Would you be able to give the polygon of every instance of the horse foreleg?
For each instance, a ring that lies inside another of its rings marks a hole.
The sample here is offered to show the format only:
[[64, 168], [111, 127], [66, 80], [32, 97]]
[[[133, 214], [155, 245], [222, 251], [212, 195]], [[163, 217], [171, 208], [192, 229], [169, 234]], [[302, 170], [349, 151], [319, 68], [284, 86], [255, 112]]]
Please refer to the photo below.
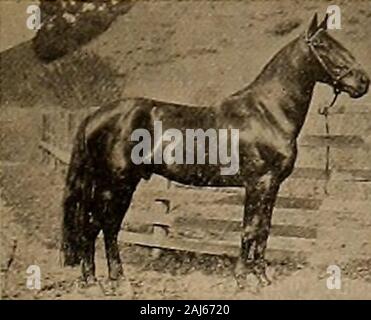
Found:
[[254, 186], [248, 186], [246, 189], [246, 194], [243, 223], [243, 229], [241, 239], [241, 251], [239, 260], [237, 266], [237, 277], [244, 276], [245, 272], [250, 272], [254, 273], [262, 284], [267, 284], [270, 282], [266, 274], [266, 263], [264, 257], [271, 224], [271, 219], [273, 208], [279, 187], [275, 176], [269, 173], [260, 177]]
[[268, 285], [272, 282], [268, 277], [266, 272], [267, 264], [265, 258], [265, 252], [267, 245], [267, 241], [269, 236], [271, 225], [272, 214], [276, 197], [278, 190], [274, 188], [272, 191], [273, 193], [269, 195], [264, 199], [265, 203], [263, 207], [261, 212], [262, 214], [259, 227], [255, 241], [255, 246], [251, 254], [253, 258], [253, 269], [254, 273], [258, 278], [260, 284], [264, 285]]

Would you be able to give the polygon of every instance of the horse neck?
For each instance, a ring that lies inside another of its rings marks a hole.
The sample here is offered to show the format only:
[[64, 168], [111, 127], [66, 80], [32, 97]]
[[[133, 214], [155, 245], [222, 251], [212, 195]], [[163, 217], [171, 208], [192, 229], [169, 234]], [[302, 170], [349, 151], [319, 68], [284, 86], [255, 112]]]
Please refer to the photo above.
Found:
[[314, 87], [321, 71], [316, 60], [313, 57], [309, 48], [301, 36], [291, 42], [276, 54], [264, 68], [260, 75], [246, 88], [231, 96], [234, 100], [239, 98], [248, 109], [253, 98], [254, 105], [263, 107], [265, 112], [270, 112], [269, 118], [275, 117], [276, 122], [281, 124], [288, 123], [284, 129], [286, 133], [297, 137], [304, 123], [309, 107], [313, 93]]

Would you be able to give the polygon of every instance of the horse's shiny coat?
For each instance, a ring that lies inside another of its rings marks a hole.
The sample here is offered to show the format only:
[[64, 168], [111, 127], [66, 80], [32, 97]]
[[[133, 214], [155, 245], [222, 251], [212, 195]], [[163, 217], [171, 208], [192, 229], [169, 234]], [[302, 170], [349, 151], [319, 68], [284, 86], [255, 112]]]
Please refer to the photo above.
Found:
[[[264, 255], [270, 228], [272, 211], [280, 185], [293, 171], [297, 153], [297, 139], [306, 118], [316, 81], [334, 85], [333, 75], [345, 68], [347, 72], [335, 83], [338, 89], [357, 98], [367, 93], [370, 79], [355, 61], [352, 55], [326, 32], [324, 22], [318, 28], [316, 15], [305, 36], [301, 35], [292, 41], [276, 54], [259, 75], [250, 85], [225, 99], [217, 106], [194, 107], [144, 98], [124, 99], [115, 104], [102, 108], [83, 122], [76, 138], [67, 180], [64, 202], [64, 229], [63, 246], [66, 264], [72, 265], [82, 260], [84, 279], [94, 278], [94, 242], [99, 231], [103, 229], [110, 279], [117, 279], [123, 274], [117, 243], [117, 236], [124, 216], [140, 179], [147, 179], [153, 174], [158, 174], [171, 180], [190, 185], [209, 186], [244, 187], [246, 191], [245, 208], [241, 245], [241, 255], [238, 265], [238, 274], [247, 266], [253, 266], [253, 270], [262, 281], [266, 281]], [[231, 128], [238, 129], [240, 134], [239, 147], [240, 170], [235, 176], [220, 175], [220, 165], [154, 164], [134, 165], [131, 160], [131, 150], [136, 142], [130, 140], [131, 133], [138, 128], [145, 128], [153, 134], [153, 122], [162, 121], [163, 129], [176, 128], [181, 130], [190, 129], [226, 129]], [[327, 71], [319, 61], [318, 56], [326, 65]], [[312, 37], [311, 48], [307, 40]]]

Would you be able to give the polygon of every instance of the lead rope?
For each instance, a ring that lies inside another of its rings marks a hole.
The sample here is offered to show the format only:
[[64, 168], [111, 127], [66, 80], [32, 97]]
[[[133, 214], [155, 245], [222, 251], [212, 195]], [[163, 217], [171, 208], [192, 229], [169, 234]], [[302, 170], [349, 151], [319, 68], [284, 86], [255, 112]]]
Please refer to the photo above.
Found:
[[[340, 93], [339, 89], [335, 89], [334, 92], [334, 97], [332, 101], [328, 106], [324, 106], [323, 108], [319, 108], [318, 112], [319, 114], [324, 116], [325, 122], [326, 140], [327, 140], [329, 139], [330, 135], [329, 113], [330, 107], [331, 109], [334, 105]], [[330, 178], [331, 171], [330, 170], [330, 146], [328, 142], [328, 140], [326, 144], [326, 152], [325, 173], [325, 180], [324, 191], [327, 196], [328, 194], [328, 185]]]

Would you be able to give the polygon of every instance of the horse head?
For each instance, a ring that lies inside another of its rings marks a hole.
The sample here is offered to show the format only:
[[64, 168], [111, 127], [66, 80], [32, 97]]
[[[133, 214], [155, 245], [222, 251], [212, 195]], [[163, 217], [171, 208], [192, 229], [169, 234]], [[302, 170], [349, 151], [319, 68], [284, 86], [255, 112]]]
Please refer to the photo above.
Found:
[[323, 21], [318, 25], [317, 14], [315, 14], [306, 33], [305, 37], [306, 41], [315, 60], [319, 63], [321, 71], [319, 81], [329, 84], [334, 88], [335, 93], [346, 92], [353, 98], [359, 98], [366, 94], [368, 91], [370, 83], [370, 79], [365, 71], [350, 52], [345, 48], [327, 32], [327, 25], [328, 15], [326, 15]]

